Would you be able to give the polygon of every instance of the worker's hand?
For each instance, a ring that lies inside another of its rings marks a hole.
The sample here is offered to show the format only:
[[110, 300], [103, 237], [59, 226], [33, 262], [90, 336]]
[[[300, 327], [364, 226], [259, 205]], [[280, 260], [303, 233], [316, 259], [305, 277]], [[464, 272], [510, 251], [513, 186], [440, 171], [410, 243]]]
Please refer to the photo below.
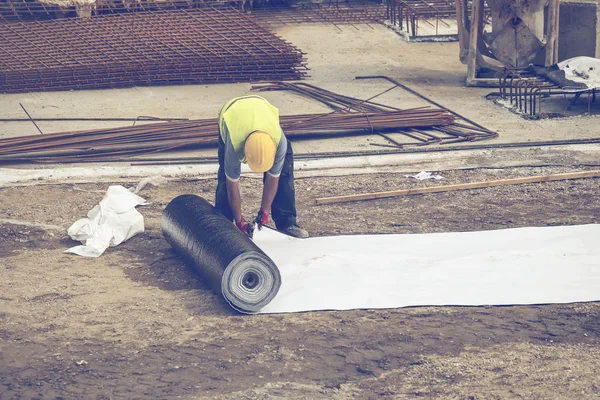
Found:
[[258, 229], [261, 229], [263, 225], [265, 225], [268, 223], [269, 217], [268, 213], [266, 212], [261, 208], [258, 212], [258, 214], [255, 221], [258, 227]]
[[249, 224], [245, 221], [243, 217], [241, 217], [240, 221], [236, 223], [237, 228], [243, 233], [247, 235], [247, 236], [251, 238], [253, 237], [253, 233], [254, 227]]

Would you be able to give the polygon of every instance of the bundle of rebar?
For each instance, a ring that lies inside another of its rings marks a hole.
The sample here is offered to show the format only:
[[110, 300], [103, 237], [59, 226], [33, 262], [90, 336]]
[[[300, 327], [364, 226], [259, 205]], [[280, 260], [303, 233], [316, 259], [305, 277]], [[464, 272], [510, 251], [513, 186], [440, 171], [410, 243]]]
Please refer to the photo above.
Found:
[[[402, 143], [398, 142], [382, 132], [378, 133], [392, 143], [390, 145], [376, 144], [371, 145], [398, 147], [427, 145], [433, 143], [444, 144], [461, 142], [486, 140], [497, 136], [497, 133], [483, 127], [428, 99], [429, 103], [436, 107], [437, 111], [453, 114], [457, 119], [444, 126], [434, 124], [430, 126], [424, 125], [420, 127], [404, 127], [396, 132], [413, 140], [412, 142]], [[372, 99], [398, 87], [408, 88], [396, 81], [390, 80], [396, 85], [367, 100], [363, 100], [356, 98], [339, 94], [304, 82], [271, 82], [252, 86], [252, 89], [258, 91], [287, 90], [316, 100], [341, 113], [382, 113], [399, 111], [399, 109], [391, 106], [375, 102]]]
[[[169, 122], [108, 129], [50, 134], [4, 139], [0, 140], [0, 163], [20, 161], [62, 162], [79, 161], [106, 161], [112, 158], [179, 149], [197, 148], [216, 144], [218, 140], [218, 126], [216, 118], [180, 122]], [[411, 127], [446, 126], [454, 122], [454, 117], [445, 110], [419, 109], [366, 113], [337, 113], [282, 116], [280, 122], [287, 137], [294, 139], [322, 137], [335, 137], [391, 131]]]
[[306, 74], [306, 59], [299, 49], [269, 32], [238, 11], [229, 9], [200, 9], [123, 14], [85, 18], [77, 18], [37, 22], [0, 24], [0, 92], [9, 93], [35, 91], [124, 87], [139, 85], [177, 84], [302, 79]]

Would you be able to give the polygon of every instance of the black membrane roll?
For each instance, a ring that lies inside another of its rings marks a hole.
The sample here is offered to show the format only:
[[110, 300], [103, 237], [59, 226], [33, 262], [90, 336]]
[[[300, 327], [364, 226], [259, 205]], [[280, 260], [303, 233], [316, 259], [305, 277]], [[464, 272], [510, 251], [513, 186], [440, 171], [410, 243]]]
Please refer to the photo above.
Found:
[[186, 194], [177, 197], [168, 204], [163, 213], [162, 220], [162, 231], [166, 240], [211, 286], [215, 292], [222, 295], [233, 308], [244, 313], [256, 313], [273, 299], [279, 290], [281, 283], [280, 273], [274, 262], [251, 240], [221, 214], [206, 200], [196, 195]]

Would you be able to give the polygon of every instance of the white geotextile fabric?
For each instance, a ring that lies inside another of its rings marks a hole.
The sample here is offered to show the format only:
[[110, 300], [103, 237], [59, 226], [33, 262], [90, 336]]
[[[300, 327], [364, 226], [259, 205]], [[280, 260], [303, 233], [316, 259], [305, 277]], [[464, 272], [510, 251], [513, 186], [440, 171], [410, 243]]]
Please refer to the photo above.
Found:
[[600, 59], [596, 58], [581, 56], [562, 61], [557, 64], [558, 68], [565, 72], [565, 78], [572, 81], [586, 84], [589, 89], [600, 88]]
[[64, 251], [86, 257], [98, 257], [110, 246], [115, 246], [144, 231], [144, 218], [134, 207], [145, 203], [144, 199], [131, 192], [123, 186], [116, 185], [109, 187], [104, 197], [99, 204], [89, 211], [86, 218], [77, 221], [66, 231], [73, 240], [80, 241], [83, 244]]
[[277, 313], [322, 310], [368, 309], [436, 305], [462, 305], [466, 306], [564, 303], [600, 300], [600, 224], [589, 225], [549, 227], [532, 227], [500, 230], [450, 233], [341, 236], [295, 239], [269, 229], [255, 231], [255, 241], [275, 262], [281, 272], [282, 284], [278, 295], [260, 313]]

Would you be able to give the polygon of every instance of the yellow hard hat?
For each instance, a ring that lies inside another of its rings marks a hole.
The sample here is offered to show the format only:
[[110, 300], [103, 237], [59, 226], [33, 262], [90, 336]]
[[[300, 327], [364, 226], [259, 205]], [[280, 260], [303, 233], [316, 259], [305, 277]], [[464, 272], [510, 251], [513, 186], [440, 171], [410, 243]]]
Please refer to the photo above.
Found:
[[245, 154], [248, 165], [253, 172], [265, 172], [271, 169], [274, 162], [276, 151], [276, 145], [274, 139], [267, 133], [263, 131], [255, 131], [249, 135], [245, 142], [244, 149]]

